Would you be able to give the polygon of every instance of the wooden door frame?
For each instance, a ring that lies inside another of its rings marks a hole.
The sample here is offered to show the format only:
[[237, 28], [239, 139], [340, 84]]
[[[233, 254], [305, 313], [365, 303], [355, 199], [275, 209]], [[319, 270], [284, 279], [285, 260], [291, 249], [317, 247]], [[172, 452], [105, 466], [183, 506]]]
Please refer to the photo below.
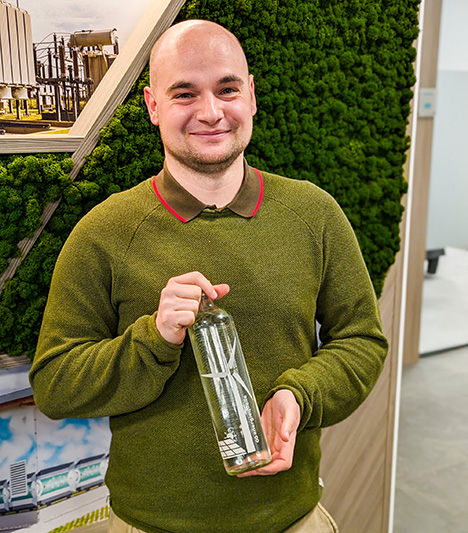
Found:
[[[404, 311], [404, 324], [403, 359], [404, 364], [413, 364], [418, 362], [424, 273], [424, 263], [426, 255], [426, 242], [432, 150], [432, 145], [434, 117], [421, 117], [415, 115], [416, 123], [416, 133], [412, 141], [414, 145], [413, 162], [413, 172], [409, 183], [410, 189], [409, 193], [408, 212], [409, 221], [407, 235], [407, 261], [405, 306]], [[422, 37], [420, 55], [420, 67], [418, 82], [420, 88], [436, 88], [441, 13], [443, 0], [425, 0], [422, 30]]]

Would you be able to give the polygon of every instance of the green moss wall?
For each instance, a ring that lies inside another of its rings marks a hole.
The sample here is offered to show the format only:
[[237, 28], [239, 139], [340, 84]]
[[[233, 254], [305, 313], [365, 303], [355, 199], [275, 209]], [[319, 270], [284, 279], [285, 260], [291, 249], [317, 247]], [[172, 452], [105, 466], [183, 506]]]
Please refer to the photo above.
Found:
[[[255, 119], [254, 134], [246, 155], [249, 163], [259, 168], [297, 179], [310, 180], [330, 192], [344, 209], [356, 232], [377, 293], [381, 293], [386, 274], [399, 248], [399, 225], [402, 215], [401, 196], [406, 190], [403, 167], [409, 143], [406, 130], [415, 78], [412, 64], [416, 56], [412, 44], [417, 35], [417, 16], [419, 0], [329, 0], [325, 1], [273, 0], [191, 0], [186, 3], [178, 19], [203, 18], [219, 22], [232, 31], [242, 42], [255, 78], [259, 110]], [[63, 201], [37, 243], [21, 265], [14, 278], [6, 283], [0, 298], [0, 350], [15, 355], [34, 352], [54, 263], [62, 244], [77, 221], [92, 207], [112, 193], [131, 187], [159, 171], [164, 159], [159, 135], [148, 119], [141, 90], [149, 82], [146, 69], [101, 135], [100, 140], [75, 182], [69, 180], [70, 161], [68, 157], [54, 155], [2, 157], [0, 161], [0, 272], [5, 267], [7, 258], [14, 255], [17, 240], [32, 233], [38, 224], [41, 211], [47, 202], [63, 194]]]

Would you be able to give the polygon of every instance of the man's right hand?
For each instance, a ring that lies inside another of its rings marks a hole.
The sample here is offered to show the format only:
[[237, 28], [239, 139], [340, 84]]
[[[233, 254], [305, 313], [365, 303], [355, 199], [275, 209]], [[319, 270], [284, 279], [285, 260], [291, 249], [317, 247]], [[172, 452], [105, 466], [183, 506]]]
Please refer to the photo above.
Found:
[[202, 292], [212, 299], [222, 298], [229, 292], [230, 288], [227, 284], [212, 285], [200, 272], [190, 272], [170, 279], [165, 287], [162, 291], [157, 315], [156, 316], [156, 326], [162, 337], [167, 341], [173, 344], [179, 345], [183, 342], [188, 328], [193, 324], [199, 308]]

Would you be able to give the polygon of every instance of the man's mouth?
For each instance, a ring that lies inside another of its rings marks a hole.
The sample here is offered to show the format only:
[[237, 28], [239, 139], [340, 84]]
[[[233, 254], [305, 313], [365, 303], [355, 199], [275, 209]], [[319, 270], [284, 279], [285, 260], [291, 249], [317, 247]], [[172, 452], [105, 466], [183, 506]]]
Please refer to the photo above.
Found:
[[229, 133], [230, 130], [202, 130], [204, 131], [200, 131], [192, 132], [191, 135], [202, 138], [219, 138]]

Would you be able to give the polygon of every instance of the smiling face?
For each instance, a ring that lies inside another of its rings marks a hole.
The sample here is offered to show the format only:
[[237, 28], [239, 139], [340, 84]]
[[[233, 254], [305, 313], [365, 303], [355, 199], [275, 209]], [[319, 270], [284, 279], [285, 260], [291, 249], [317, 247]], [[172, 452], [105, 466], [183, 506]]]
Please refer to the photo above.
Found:
[[249, 75], [247, 63], [241, 47], [233, 35], [218, 25], [204, 21], [189, 21], [172, 27], [163, 37], [152, 55], [151, 88], [145, 88], [145, 99], [152, 123], [159, 126], [169, 168], [172, 162], [178, 165], [203, 174], [213, 174], [221, 172], [242, 156], [252, 134], [252, 118], [256, 111], [253, 76]]

